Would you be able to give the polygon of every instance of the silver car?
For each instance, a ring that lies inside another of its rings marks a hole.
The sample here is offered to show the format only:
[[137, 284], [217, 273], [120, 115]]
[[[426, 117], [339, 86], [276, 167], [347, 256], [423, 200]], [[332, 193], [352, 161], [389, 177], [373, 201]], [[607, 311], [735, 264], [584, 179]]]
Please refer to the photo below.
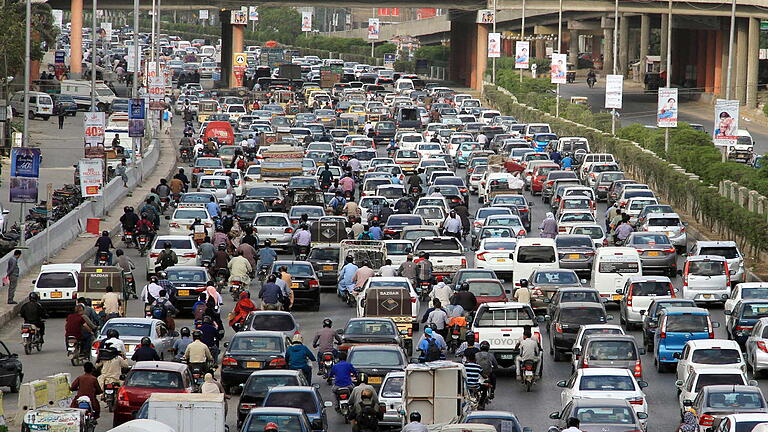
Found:
[[670, 241], [675, 247], [678, 252], [684, 251], [687, 246], [687, 235], [685, 225], [680, 219], [679, 215], [675, 213], [650, 213], [645, 216], [643, 224], [639, 227], [639, 231], [654, 232], [659, 232], [667, 235]]
[[730, 274], [730, 281], [733, 286], [738, 283], [746, 281], [746, 273], [744, 267], [744, 256], [740, 251], [735, 241], [697, 241], [689, 255], [716, 255], [724, 257], [727, 261]]
[[[174, 343], [177, 338], [177, 333], [171, 333], [163, 321], [151, 318], [125, 317], [109, 319], [102, 327], [99, 335], [95, 340], [100, 341], [107, 339], [107, 332], [113, 329], [119, 331], [119, 339], [125, 344], [125, 353], [127, 358], [131, 358], [135, 351], [141, 345], [141, 339], [145, 337], [149, 337], [153, 346], [162, 360], [173, 360], [174, 354], [172, 350]], [[97, 357], [98, 348], [92, 347], [92, 359]]]
[[200, 177], [197, 188], [198, 192], [210, 192], [215, 195], [220, 205], [225, 208], [233, 208], [235, 195], [233, 181], [229, 176], [207, 175]]
[[588, 399], [575, 399], [570, 402], [560, 411], [553, 412], [549, 415], [550, 419], [557, 420], [557, 428], [561, 430], [566, 428], [566, 422], [571, 416], [580, 419], [580, 428], [585, 431], [618, 432], [646, 430], [643, 424], [648, 417], [647, 413], [635, 411], [627, 400], [621, 399], [586, 398]]
[[768, 349], [766, 344], [768, 344], [768, 318], [761, 318], [754, 326], [752, 331], [745, 343], [745, 354], [746, 361], [753, 369], [756, 378], [762, 372], [768, 370]]
[[258, 213], [255, 217], [252, 225], [261, 245], [268, 239], [271, 243], [272, 247], [285, 248], [287, 249], [291, 247], [293, 232], [293, 228], [287, 215], [283, 213]]

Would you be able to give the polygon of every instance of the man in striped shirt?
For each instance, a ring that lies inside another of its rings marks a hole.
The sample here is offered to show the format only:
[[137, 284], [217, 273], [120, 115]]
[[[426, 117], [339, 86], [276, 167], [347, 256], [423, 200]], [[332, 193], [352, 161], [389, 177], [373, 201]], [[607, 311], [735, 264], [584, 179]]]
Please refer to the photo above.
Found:
[[482, 371], [482, 367], [476, 363], [476, 357], [474, 352], [465, 352], [465, 361], [464, 365], [466, 373], [467, 379], [467, 384], [468, 388], [472, 391], [477, 390], [480, 386], [480, 379]]

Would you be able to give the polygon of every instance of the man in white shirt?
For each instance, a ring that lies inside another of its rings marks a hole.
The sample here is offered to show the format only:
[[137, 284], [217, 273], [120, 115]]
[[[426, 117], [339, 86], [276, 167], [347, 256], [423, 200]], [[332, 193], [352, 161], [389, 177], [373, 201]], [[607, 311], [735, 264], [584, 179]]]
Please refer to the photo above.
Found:
[[566, 424], [567, 428], [561, 431], [562, 432], [582, 432], [580, 428], [579, 430], [580, 423], [579, 419], [575, 417], [570, 417], [569, 419], [568, 417]]
[[391, 259], [386, 259], [385, 261], [385, 265], [380, 268], [380, 276], [383, 277], [396, 277], [397, 267], [393, 265]]
[[441, 304], [446, 305], [450, 305], [450, 298], [453, 293], [453, 289], [447, 285], [443, 282], [439, 282], [433, 289], [431, 293], [431, 297], [432, 299], [436, 298], [440, 300]]

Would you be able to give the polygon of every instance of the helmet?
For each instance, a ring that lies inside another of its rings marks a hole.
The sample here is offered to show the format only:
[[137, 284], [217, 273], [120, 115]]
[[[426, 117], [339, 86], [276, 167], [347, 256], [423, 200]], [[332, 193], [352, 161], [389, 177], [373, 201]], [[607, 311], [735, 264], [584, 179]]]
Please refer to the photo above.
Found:
[[158, 279], [167, 279], [167, 273], [164, 271], [160, 271], [156, 272], [156, 274], [157, 278], [158, 276]]
[[191, 332], [190, 333], [190, 329], [187, 327], [182, 327], [180, 330], [180, 335], [183, 337], [189, 337]]
[[332, 327], [332, 320], [328, 318], [324, 319], [322, 324], [323, 326], [328, 328]]
[[271, 245], [271, 241], [269, 240], [265, 240], [264, 242], [264, 246], [266, 247], [270, 247]]
[[226, 244], [222, 243], [218, 245], [218, 250], [226, 250]]
[[303, 338], [301, 334], [299, 333], [295, 333], [292, 337], [291, 339], [292, 343], [301, 343], [303, 342]]
[[107, 332], [107, 337], [110, 339], [114, 338], [118, 339], [119, 337], [119, 332], [115, 329], [109, 329]]
[[128, 213], [129, 212], [131, 211], [131, 207], [127, 206], [124, 207], [124, 212]]
[[409, 416], [409, 420], [412, 422], [420, 422], [421, 420], [421, 416], [419, 412], [417, 411], [413, 411]]
[[202, 336], [202, 332], [201, 331], [196, 329], [192, 332], [192, 336], [193, 340], [200, 340]]
[[36, 292], [31, 292], [28, 297], [29, 299], [29, 301], [39, 301], [40, 297], [38, 293]]
[[528, 285], [528, 280], [526, 279], [521, 279], [520, 282], [520, 286], [523, 287], [527, 287]]
[[172, 246], [170, 242], [165, 242], [163, 246], [167, 249], [167, 248], [171, 248]]
[[150, 346], [151, 344], [151, 339], [148, 337], [143, 337], [141, 340], [141, 345], [144, 346]]
[[469, 291], [469, 283], [465, 282], [464, 281], [461, 285], [461, 290], [464, 291]]
[[363, 383], [367, 384], [368, 382], [368, 375], [364, 372], [359, 372], [357, 376], [358, 382], [359, 383]]
[[465, 335], [465, 339], [468, 343], [472, 342], [472, 344], [475, 340], [475, 336], [474, 332], [471, 331], [467, 331]]
[[278, 427], [274, 422], [270, 422], [266, 424], [264, 428], [264, 431], [278, 431]]
[[480, 344], [480, 350], [486, 352], [490, 350], [490, 343], [487, 341], [482, 341]]
[[212, 316], [206, 315], [203, 318], [203, 323], [208, 324], [212, 324], [213, 321], [211, 317]]

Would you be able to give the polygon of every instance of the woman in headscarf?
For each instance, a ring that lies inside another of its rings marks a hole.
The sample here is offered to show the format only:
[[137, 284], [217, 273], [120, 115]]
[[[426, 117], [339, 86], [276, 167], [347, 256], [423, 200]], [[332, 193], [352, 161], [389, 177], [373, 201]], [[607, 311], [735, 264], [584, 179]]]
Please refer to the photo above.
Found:
[[547, 212], [545, 218], [541, 224], [539, 228], [541, 237], [546, 238], [550, 238], [554, 239], [558, 233], [557, 223], [552, 212]]
[[679, 428], [679, 432], [699, 432], [699, 426], [697, 421], [696, 416], [692, 410], [689, 409], [684, 412], [683, 417], [683, 421]]
[[201, 387], [201, 394], [217, 394], [221, 393], [224, 394], [225, 404], [224, 402], [225, 413], [225, 417], [228, 410], [226, 399], [230, 398], [225, 392], [223, 386], [220, 382], [216, 381], [211, 373], [206, 373], [204, 377], [204, 382]]
[[206, 295], [207, 293], [206, 301], [211, 298], [214, 298], [214, 303], [217, 308], [223, 305], [223, 299], [221, 295], [212, 283], [209, 283], [206, 287]]
[[244, 291], [240, 293], [240, 299], [235, 306], [230, 316], [229, 325], [237, 332], [250, 312], [257, 309], [254, 303], [251, 301], [249, 292]]

